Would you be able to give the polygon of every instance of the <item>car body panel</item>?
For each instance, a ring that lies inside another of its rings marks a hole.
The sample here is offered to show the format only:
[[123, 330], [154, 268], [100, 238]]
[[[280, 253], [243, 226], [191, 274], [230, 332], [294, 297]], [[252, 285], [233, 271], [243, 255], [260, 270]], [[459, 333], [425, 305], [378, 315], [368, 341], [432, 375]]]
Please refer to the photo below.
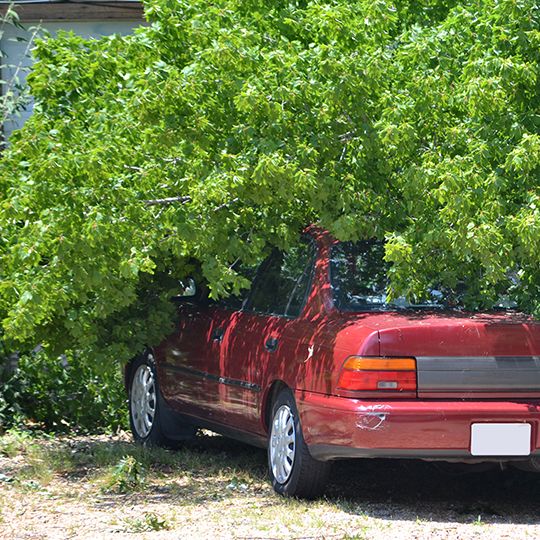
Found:
[[212, 325], [212, 319], [206, 307], [189, 304], [182, 304], [179, 309], [178, 323], [174, 333], [161, 343], [154, 351], [162, 395], [172, 408], [178, 409], [189, 414], [197, 414], [212, 415], [211, 398], [213, 394], [211, 381], [203, 376], [208, 356], [215, 353], [212, 347], [211, 335]]
[[280, 320], [275, 317], [263, 317], [253, 313], [235, 312], [230, 315], [222, 344], [219, 365], [213, 367], [221, 376], [231, 378], [238, 383], [234, 385], [222, 385], [220, 392], [220, 398], [221, 410], [220, 421], [238, 429], [242, 429], [255, 432], [261, 431], [260, 416], [263, 382], [263, 374], [267, 371], [272, 358], [278, 351], [271, 353], [264, 346], [266, 341], [279, 333]]
[[511, 423], [529, 422], [532, 427], [531, 452], [540, 453], [540, 401], [446, 400], [403, 400], [358, 400], [299, 391], [295, 393], [303, 429], [304, 437], [314, 456], [320, 459], [329, 459], [337, 457], [395, 457], [470, 458], [471, 428], [472, 423], [493, 422]]

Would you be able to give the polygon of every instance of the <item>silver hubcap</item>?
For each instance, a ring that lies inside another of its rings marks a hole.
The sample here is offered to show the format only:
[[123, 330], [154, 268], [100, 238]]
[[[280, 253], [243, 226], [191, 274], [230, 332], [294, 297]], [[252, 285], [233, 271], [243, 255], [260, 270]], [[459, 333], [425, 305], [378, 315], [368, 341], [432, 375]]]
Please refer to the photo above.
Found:
[[295, 452], [295, 430], [293, 413], [288, 405], [282, 405], [276, 412], [273, 420], [270, 441], [270, 458], [273, 476], [281, 484], [285, 483], [289, 478], [293, 467]]
[[138, 435], [142, 438], [146, 437], [150, 432], [154, 422], [156, 407], [156, 387], [153, 373], [151, 369], [148, 365], [144, 364], [137, 369], [132, 381], [130, 400], [130, 405], [133, 423], [135, 429]]

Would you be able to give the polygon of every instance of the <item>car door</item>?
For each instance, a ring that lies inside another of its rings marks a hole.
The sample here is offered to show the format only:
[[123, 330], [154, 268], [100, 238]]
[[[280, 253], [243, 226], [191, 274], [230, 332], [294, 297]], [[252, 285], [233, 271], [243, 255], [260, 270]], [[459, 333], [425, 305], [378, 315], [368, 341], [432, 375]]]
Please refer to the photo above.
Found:
[[234, 428], [251, 432], [262, 432], [261, 413], [264, 381], [269, 370], [280, 372], [305, 330], [305, 323], [300, 316], [306, 300], [311, 283], [314, 263], [315, 247], [311, 239], [307, 239], [287, 252], [275, 250], [260, 268], [245, 306], [241, 311], [231, 312], [227, 319], [222, 322], [224, 332], [216, 371], [223, 381], [219, 388], [220, 406], [219, 417], [222, 423]]
[[[228, 298], [220, 302], [211, 302], [205, 297], [197, 300], [187, 298], [178, 303], [178, 318], [175, 331], [156, 348], [161, 392], [165, 399], [178, 411], [212, 422], [216, 421], [222, 406], [222, 397], [219, 392], [224, 382], [219, 370], [224, 332], [228, 325], [230, 316], [244, 304], [248, 291], [240, 295]], [[247, 278], [253, 277], [255, 269], [248, 269], [243, 272]]]
[[208, 345], [211, 341], [212, 315], [212, 309], [203, 302], [195, 302], [187, 301], [179, 304], [175, 331], [156, 348], [156, 354], [158, 362], [158, 373], [162, 395], [168, 403], [176, 409], [187, 414], [203, 417], [207, 416], [212, 407], [211, 396], [208, 386], [209, 381], [205, 376], [205, 369], [208, 363], [208, 356], [212, 352]]

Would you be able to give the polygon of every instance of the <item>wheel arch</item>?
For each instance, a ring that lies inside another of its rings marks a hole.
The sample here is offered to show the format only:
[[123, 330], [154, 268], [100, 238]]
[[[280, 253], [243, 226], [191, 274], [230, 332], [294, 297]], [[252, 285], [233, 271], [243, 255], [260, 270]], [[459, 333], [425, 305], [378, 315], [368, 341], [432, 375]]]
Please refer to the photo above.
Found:
[[145, 355], [150, 353], [150, 354], [154, 355], [154, 350], [150, 347], [145, 347], [143, 352], [133, 357], [127, 361], [123, 368], [123, 380], [125, 389], [129, 394], [129, 387], [131, 380], [134, 362]]
[[285, 388], [291, 388], [282, 380], [274, 380], [267, 387], [264, 394], [263, 401], [263, 405], [261, 413], [261, 418], [263, 426], [267, 433], [271, 422], [271, 414], [272, 404], [276, 398], [279, 393]]

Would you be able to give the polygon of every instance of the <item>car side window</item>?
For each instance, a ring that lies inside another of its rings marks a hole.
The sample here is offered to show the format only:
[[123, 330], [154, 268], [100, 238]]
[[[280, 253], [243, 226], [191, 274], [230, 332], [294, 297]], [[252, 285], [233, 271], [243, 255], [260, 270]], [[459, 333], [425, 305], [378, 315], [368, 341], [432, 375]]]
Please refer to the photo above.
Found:
[[263, 265], [255, 281], [250, 298], [247, 305], [247, 310], [261, 313], [294, 317], [298, 316], [303, 308], [311, 281], [315, 251], [314, 243], [307, 239], [286, 252], [275, 250]]
[[[231, 310], [238, 311], [242, 309], [246, 302], [251, 289], [247, 288], [241, 290], [239, 294], [228, 296], [217, 301], [217, 305], [223, 308]], [[257, 273], [258, 265], [252, 266], [236, 265], [232, 268], [239, 274], [248, 279], [253, 283], [255, 277]]]

